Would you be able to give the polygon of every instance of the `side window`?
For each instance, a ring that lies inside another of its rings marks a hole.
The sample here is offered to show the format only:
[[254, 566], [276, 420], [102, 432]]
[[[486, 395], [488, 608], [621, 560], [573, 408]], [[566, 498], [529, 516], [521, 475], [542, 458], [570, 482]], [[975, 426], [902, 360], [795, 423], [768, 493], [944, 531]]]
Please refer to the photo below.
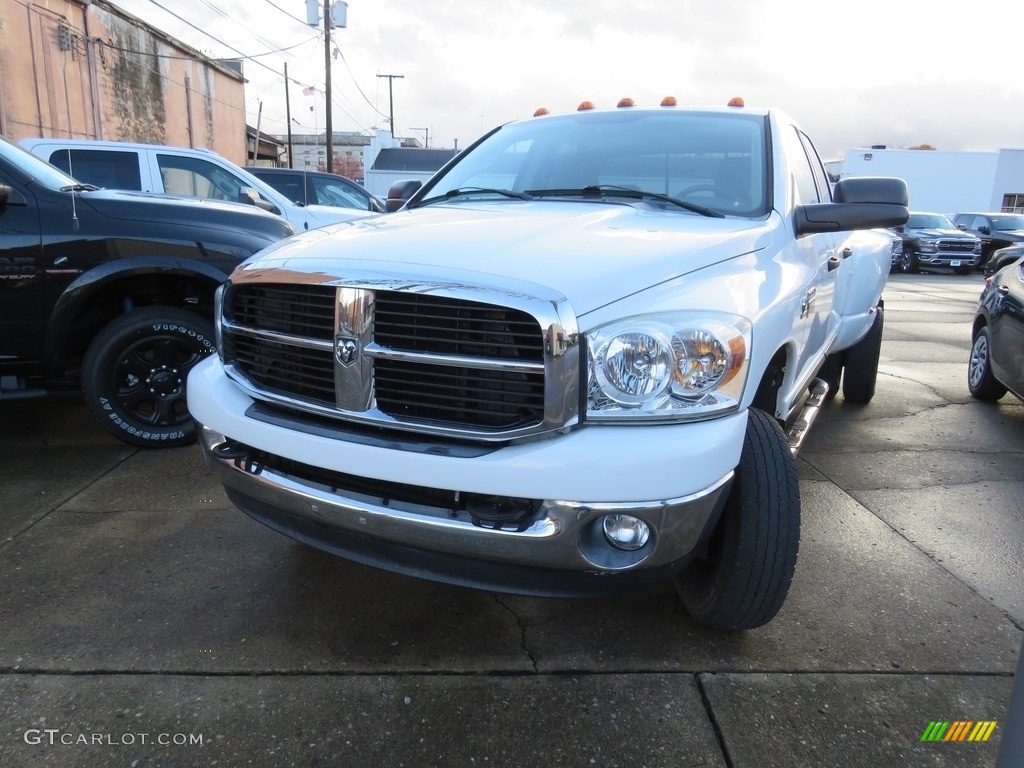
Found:
[[316, 194], [317, 202], [322, 205], [369, 210], [368, 200], [355, 191], [347, 187], [344, 183], [315, 176], [313, 183]]
[[285, 176], [277, 174], [264, 176], [263, 181], [265, 181], [291, 201], [304, 205], [306, 201], [302, 186], [301, 179], [290, 176]]
[[203, 159], [162, 154], [157, 153], [157, 160], [166, 193], [217, 200], [238, 201], [240, 188], [244, 185], [241, 179], [215, 164]]
[[819, 200], [823, 202], [831, 202], [832, 198], [831, 188], [827, 174], [816, 150], [810, 140], [804, 133], [800, 132], [799, 137], [810, 165], [812, 174], [818, 191]]
[[80, 182], [106, 188], [137, 191], [142, 189], [140, 174], [139, 156], [134, 152], [113, 150], [59, 149], [50, 154], [49, 162]]
[[[783, 134], [787, 152], [791, 158], [791, 162], [795, 185], [796, 183], [797, 204], [809, 204], [816, 203], [821, 201], [812, 168], [797, 130], [794, 126], [791, 130], [783, 130]], [[829, 200], [830, 196], [824, 199]]]

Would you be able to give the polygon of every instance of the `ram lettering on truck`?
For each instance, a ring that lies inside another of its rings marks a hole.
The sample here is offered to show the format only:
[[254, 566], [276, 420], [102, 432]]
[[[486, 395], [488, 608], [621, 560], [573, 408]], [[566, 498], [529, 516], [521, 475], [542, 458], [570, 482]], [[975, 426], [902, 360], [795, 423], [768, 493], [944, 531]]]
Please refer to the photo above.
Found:
[[799, 546], [800, 498], [794, 454], [822, 403], [841, 385], [845, 400], [866, 403], [874, 393], [883, 323], [882, 292], [889, 269], [891, 236], [871, 229], [897, 226], [907, 219], [906, 185], [899, 179], [844, 179], [832, 190], [812, 143], [781, 111], [742, 106], [690, 109], [667, 101], [660, 107], [589, 108], [510, 123], [488, 133], [425, 184], [395, 184], [388, 216], [296, 236], [237, 268], [219, 293], [217, 356], [198, 364], [189, 377], [189, 402], [207, 459], [240, 510], [279, 532], [346, 558], [410, 575], [503, 592], [556, 596], [613, 594], [674, 580], [686, 610], [703, 625], [729, 629], [755, 628], [773, 619], [788, 593]]

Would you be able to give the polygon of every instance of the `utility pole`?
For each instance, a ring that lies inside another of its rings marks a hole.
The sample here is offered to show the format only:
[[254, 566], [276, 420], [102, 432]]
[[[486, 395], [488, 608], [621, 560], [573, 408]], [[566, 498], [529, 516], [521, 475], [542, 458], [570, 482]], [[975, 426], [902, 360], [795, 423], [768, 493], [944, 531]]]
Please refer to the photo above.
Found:
[[389, 111], [390, 115], [389, 120], [391, 128], [391, 135], [393, 139], [395, 136], [395, 127], [393, 107], [393, 91], [392, 87], [394, 78], [403, 79], [404, 75], [387, 74], [383, 75], [378, 74], [377, 78], [388, 78], [389, 82]]
[[333, 136], [332, 113], [331, 54], [331, 40], [330, 31], [332, 27], [331, 18], [330, 0], [324, 0], [323, 7], [323, 24], [325, 43], [325, 70], [326, 84], [325, 88], [326, 108], [326, 169], [327, 173], [333, 173]]
[[287, 144], [288, 160], [288, 168], [293, 168], [293, 150], [290, 107], [288, 68], [288, 63], [284, 62], [285, 99], [286, 103]]

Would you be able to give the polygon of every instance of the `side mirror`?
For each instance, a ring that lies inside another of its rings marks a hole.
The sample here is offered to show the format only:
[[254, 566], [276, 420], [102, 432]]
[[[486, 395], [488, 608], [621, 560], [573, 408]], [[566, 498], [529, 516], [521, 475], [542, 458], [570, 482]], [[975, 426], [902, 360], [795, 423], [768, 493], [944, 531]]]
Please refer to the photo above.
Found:
[[795, 214], [795, 229], [798, 236], [812, 233], [846, 231], [859, 229], [892, 228], [903, 226], [909, 217], [907, 184], [902, 179], [875, 177], [843, 178], [836, 184], [832, 203], [809, 204], [797, 207]]
[[422, 186], [422, 182], [418, 180], [403, 180], [394, 183], [389, 189], [386, 204], [386, 209], [388, 213], [398, 211]]
[[986, 225], [982, 225], [977, 228], [979, 232], [985, 235], [990, 235], [991, 231], [990, 227]]
[[238, 202], [253, 205], [263, 210], [271, 213], [280, 214], [280, 211], [271, 203], [260, 196], [258, 190], [252, 187], [240, 187], [238, 195]]

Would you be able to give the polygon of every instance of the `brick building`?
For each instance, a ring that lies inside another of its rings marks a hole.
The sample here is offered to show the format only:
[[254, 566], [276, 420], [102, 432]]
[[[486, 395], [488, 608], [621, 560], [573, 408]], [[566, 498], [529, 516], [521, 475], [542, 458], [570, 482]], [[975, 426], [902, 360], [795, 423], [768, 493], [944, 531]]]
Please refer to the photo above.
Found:
[[0, 134], [12, 141], [27, 137], [59, 137], [132, 141], [191, 147], [207, 147], [239, 165], [246, 164], [246, 120], [243, 76], [236, 62], [216, 61], [103, 0], [5, 0], [0, 3]]

